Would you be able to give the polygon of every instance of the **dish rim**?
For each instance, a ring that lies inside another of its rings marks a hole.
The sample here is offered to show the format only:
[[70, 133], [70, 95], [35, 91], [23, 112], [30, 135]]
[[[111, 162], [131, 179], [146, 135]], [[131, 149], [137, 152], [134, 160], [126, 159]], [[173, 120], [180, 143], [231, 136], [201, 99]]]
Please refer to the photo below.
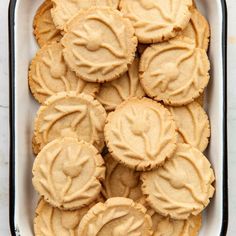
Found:
[[[9, 46], [9, 115], [10, 135], [9, 158], [9, 221], [10, 230], [12, 236], [19, 236], [20, 234], [19, 230], [16, 225], [15, 218], [15, 42], [15, 12], [16, 4], [17, 0], [10, 0], [8, 11], [8, 24]], [[227, 132], [227, 24], [227, 7], [226, 0], [220, 0], [221, 4], [222, 16], [222, 58], [223, 80], [223, 118], [222, 122], [223, 126], [223, 179], [222, 183], [223, 195], [222, 213], [221, 231], [219, 236], [226, 236], [228, 225], [228, 161]]]

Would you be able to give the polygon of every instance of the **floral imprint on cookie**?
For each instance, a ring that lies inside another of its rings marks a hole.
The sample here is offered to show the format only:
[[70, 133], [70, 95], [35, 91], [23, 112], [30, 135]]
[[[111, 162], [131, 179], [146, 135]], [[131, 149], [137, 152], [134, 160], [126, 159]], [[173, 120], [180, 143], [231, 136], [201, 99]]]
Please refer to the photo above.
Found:
[[129, 70], [123, 75], [119, 78], [110, 82], [105, 83], [101, 85], [99, 92], [96, 96], [99, 102], [100, 101], [107, 111], [111, 111], [115, 109], [117, 105], [118, 105], [129, 98], [133, 97], [137, 97], [141, 98], [141, 97], [145, 96], [145, 94], [140, 84], [138, 71], [139, 61], [138, 59], [135, 59], [133, 63], [129, 66]]
[[107, 123], [105, 126], [105, 137], [108, 148], [114, 158], [118, 161], [126, 165], [130, 168], [138, 170], [150, 170], [162, 164], [167, 158], [171, 156], [175, 149], [177, 140], [177, 134], [175, 130], [175, 124], [168, 110], [158, 103], [146, 98], [140, 99], [134, 98], [125, 102], [118, 106], [115, 112], [108, 114]]
[[35, 132], [34, 130], [35, 140], [36, 144], [38, 144], [40, 150], [49, 142], [60, 137], [74, 137], [92, 144], [100, 151], [104, 148], [104, 138], [103, 131], [105, 123], [106, 116], [106, 112], [102, 105], [91, 96], [86, 94], [80, 94], [78, 95], [72, 92], [70, 93], [60, 93], [53, 96], [45, 102], [44, 106], [41, 106], [37, 114], [35, 121]]
[[83, 141], [80, 142], [73, 138], [64, 138], [55, 140], [45, 146], [36, 158], [33, 167], [33, 184], [35, 188], [45, 200], [54, 206], [63, 209], [72, 210], [81, 208], [89, 204], [98, 197], [101, 189], [101, 185], [100, 181], [104, 180], [105, 170], [104, 163], [101, 156], [99, 155], [97, 150], [91, 145]]
[[210, 63], [205, 50], [199, 48], [195, 48], [195, 45], [191, 39], [184, 37], [179, 37], [160, 44], [155, 44], [146, 49], [142, 55], [139, 69], [140, 73], [141, 83], [147, 95], [158, 101], [162, 101], [168, 105], [178, 106], [187, 104], [191, 102], [199, 96], [207, 85], [210, 77], [209, 76]]
[[121, 197], [130, 198], [136, 201], [140, 200], [143, 196], [141, 189], [141, 183], [139, 177], [140, 177], [140, 173], [134, 170], [128, 168], [123, 165], [118, 163], [117, 161], [112, 158], [111, 154], [108, 153], [104, 158], [105, 163], [106, 167], [106, 177], [105, 179], [102, 183], [102, 193], [106, 198], [107, 199], [113, 197]]
[[117, 236], [125, 235], [130, 236], [152, 236], [152, 226], [151, 217], [145, 212], [147, 211], [141, 204], [135, 203], [130, 199], [126, 198], [121, 198], [117, 197], [108, 199], [105, 203], [99, 203], [92, 207], [84, 217], [81, 221], [80, 226], [78, 231], [78, 235], [85, 236], [108, 236], [106, 235]]
[[166, 162], [164, 166], [150, 172], [141, 173], [142, 189], [147, 201], [154, 210], [164, 216], [169, 216], [174, 219], [180, 220], [184, 220], [191, 216], [200, 214], [209, 203], [215, 191], [212, 184], [215, 179], [213, 170], [207, 158], [197, 149], [187, 144], [178, 144], [176, 152], [173, 157]]
[[132, 63], [134, 57], [137, 44], [137, 40], [134, 34], [134, 30], [130, 22], [122, 17], [121, 13], [116, 10], [113, 10], [109, 8], [92, 8], [86, 11], [80, 11], [67, 25], [65, 29], [66, 32], [62, 40], [62, 43], [64, 47], [63, 54], [68, 66], [81, 78], [89, 82], [104, 82], [116, 79], [123, 73], [128, 70], [128, 65]]

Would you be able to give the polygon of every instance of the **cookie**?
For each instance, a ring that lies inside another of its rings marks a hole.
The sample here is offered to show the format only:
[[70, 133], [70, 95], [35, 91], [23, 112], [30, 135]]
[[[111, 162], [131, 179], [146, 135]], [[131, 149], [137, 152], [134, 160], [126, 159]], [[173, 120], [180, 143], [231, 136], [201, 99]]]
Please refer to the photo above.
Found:
[[117, 161], [122, 163], [130, 168], [140, 171], [150, 170], [156, 168], [164, 163], [164, 161], [172, 155], [176, 147], [177, 137], [176, 129], [174, 121], [169, 111], [160, 104], [150, 99], [146, 98], [141, 99], [133, 98], [124, 102], [120, 105], [117, 108], [114, 112], [109, 113], [104, 130], [106, 142], [108, 148], [111, 154]]
[[117, 105], [118, 105], [129, 98], [133, 97], [137, 97], [141, 98], [141, 97], [145, 96], [145, 94], [139, 81], [139, 72], [138, 74], [139, 60], [135, 59], [133, 63], [129, 67], [129, 68], [128, 72], [123, 75], [118, 79], [105, 83], [101, 85], [100, 90], [96, 97], [100, 103], [104, 106], [107, 111], [111, 111], [115, 109]]
[[203, 50], [207, 50], [209, 45], [210, 32], [210, 28], [208, 23], [206, 19], [197, 9], [193, 9], [190, 21], [188, 25], [183, 31], [181, 34], [194, 40], [195, 44], [195, 47], [205, 49]]
[[152, 210], [147, 212], [152, 216], [152, 218], [154, 235], [178, 236], [197, 236], [200, 230], [202, 222], [202, 219], [201, 214], [196, 216], [191, 216], [186, 220], [173, 220], [167, 217], [164, 217], [156, 213]]
[[115, 9], [118, 7], [119, 1], [119, 0], [68, 0], [52, 0], [53, 4], [53, 8], [51, 11], [52, 16], [55, 24], [58, 29], [63, 30], [65, 26], [65, 25], [73, 16], [79, 12], [79, 10], [86, 9], [88, 9], [92, 7], [110, 7]]
[[205, 50], [199, 48], [195, 48], [195, 44], [192, 39], [185, 37], [179, 37], [160, 44], [155, 44], [146, 49], [142, 55], [139, 69], [140, 73], [141, 83], [147, 95], [158, 101], [162, 101], [167, 105], [178, 106], [187, 104], [191, 102], [199, 96], [207, 85], [209, 80], [209, 76], [210, 64]]
[[41, 106], [37, 113], [35, 120], [34, 132], [36, 144], [38, 145], [40, 150], [48, 143], [53, 140], [62, 137], [74, 137], [92, 144], [100, 151], [102, 151], [104, 144], [104, 136], [103, 131], [105, 123], [106, 117], [106, 112], [100, 103], [91, 96], [86, 94], [80, 94], [78, 95], [73, 92], [66, 93], [62, 92], [55, 95], [51, 97], [47, 100], [43, 106]]
[[152, 223], [151, 218], [146, 212], [147, 210], [140, 204], [134, 202], [130, 199], [126, 198], [110, 198], [104, 203], [99, 203], [92, 207], [84, 217], [81, 221], [80, 226], [78, 231], [78, 235], [83, 236], [97, 236], [95, 235], [104, 236], [109, 236], [107, 235], [118, 236], [122, 235], [131, 236], [137, 235], [148, 236], [152, 236]]
[[180, 143], [186, 143], [198, 149], [202, 152], [207, 148], [209, 142], [210, 132], [210, 125], [208, 117], [206, 113], [202, 107], [196, 102], [194, 102], [185, 106], [177, 107], [169, 107], [169, 109], [174, 118], [176, 124], [178, 135], [178, 139]]
[[34, 228], [35, 236], [41, 236], [58, 235], [63, 236], [76, 235], [77, 229], [78, 231], [79, 224], [82, 218], [88, 211], [92, 206], [99, 202], [98, 200], [97, 200], [89, 205], [78, 210], [72, 211], [67, 211], [61, 210], [52, 206], [46, 202], [42, 199], [41, 199], [38, 204], [37, 208], [36, 209], [34, 221]]
[[82, 10], [66, 25], [65, 32], [66, 32], [62, 40], [64, 57], [71, 70], [75, 71], [78, 76], [88, 82], [107, 82], [119, 78], [122, 74], [128, 70], [128, 65], [132, 63], [134, 59], [137, 43], [137, 39], [134, 35], [134, 30], [130, 21], [122, 17], [122, 15], [119, 11], [108, 8], [91, 8], [88, 10]]
[[166, 162], [164, 166], [150, 172], [144, 172], [141, 174], [142, 186], [142, 190], [149, 205], [158, 213], [164, 216], [168, 216], [174, 219], [180, 220], [184, 220], [191, 216], [200, 214], [209, 203], [214, 193], [214, 188], [212, 185], [215, 179], [213, 170], [207, 158], [197, 149], [187, 144], [178, 144], [177, 149], [173, 157]]
[[43, 103], [46, 99], [55, 94], [59, 92], [75, 91], [77, 94], [82, 92], [90, 94], [94, 96], [99, 90], [99, 84], [95, 83], [88, 83], [77, 77], [75, 73], [71, 71], [65, 63], [62, 53], [62, 45], [59, 43], [54, 43], [43, 46], [37, 53], [35, 57], [32, 61], [30, 66], [29, 77], [29, 85], [32, 93], [35, 98], [39, 103]]
[[105, 179], [102, 183], [102, 193], [103, 195], [106, 199], [114, 197], [121, 197], [130, 198], [136, 201], [140, 200], [143, 196], [141, 189], [140, 172], [137, 172], [124, 166], [120, 164], [112, 158], [112, 157], [109, 153], [105, 155], [104, 159], [106, 167], [106, 170]]
[[101, 182], [105, 176], [105, 168], [103, 159], [96, 149], [90, 144], [83, 141], [79, 141], [75, 138], [68, 138], [58, 139], [53, 141], [45, 146], [39, 153], [34, 162], [32, 171], [33, 175], [32, 182], [37, 192], [49, 203], [53, 206], [61, 209], [70, 210], [80, 209], [88, 205], [98, 198], [98, 196], [101, 190]]
[[140, 43], [155, 43], [164, 41], [174, 37], [182, 30], [186, 27], [189, 22], [191, 16], [192, 0], [169, 1], [157, 0], [121, 0], [120, 5], [121, 12], [131, 21], [135, 29], [135, 33]]
[[40, 47], [48, 43], [54, 42], [58, 42], [61, 40], [62, 36], [60, 30], [56, 29], [51, 16], [51, 9], [53, 6], [51, 0], [45, 0], [42, 4], [38, 9], [34, 18], [33, 25], [34, 31], [33, 31], [35, 38], [37, 42]]

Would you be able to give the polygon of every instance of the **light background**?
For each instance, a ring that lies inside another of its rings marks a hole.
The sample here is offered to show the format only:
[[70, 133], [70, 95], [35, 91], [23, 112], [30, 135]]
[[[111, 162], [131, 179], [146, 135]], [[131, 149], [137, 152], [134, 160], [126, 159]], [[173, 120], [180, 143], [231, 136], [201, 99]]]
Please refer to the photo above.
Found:
[[[8, 6], [9, 0], [0, 0], [0, 236], [10, 236], [8, 220], [8, 188], [9, 184], [8, 177], [9, 140], [9, 136], [8, 93], [8, 86], [9, 77], [8, 68]], [[227, 0], [228, 10], [228, 132], [229, 160], [228, 158], [229, 166], [229, 221], [228, 236], [236, 236], [236, 187], [233, 185], [236, 184], [236, 13], [236, 0]]]

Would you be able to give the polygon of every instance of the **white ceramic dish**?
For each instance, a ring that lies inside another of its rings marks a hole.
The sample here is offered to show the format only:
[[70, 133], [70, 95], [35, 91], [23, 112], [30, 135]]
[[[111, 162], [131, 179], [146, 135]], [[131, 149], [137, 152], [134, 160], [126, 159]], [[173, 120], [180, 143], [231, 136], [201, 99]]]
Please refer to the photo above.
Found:
[[[34, 158], [32, 154], [31, 143], [33, 124], [35, 113], [39, 106], [32, 97], [29, 91], [27, 78], [29, 62], [36, 52], [37, 48], [32, 32], [32, 21], [37, 7], [41, 4], [42, 0], [11, 0], [9, 9], [10, 63], [10, 98], [11, 108], [10, 115], [11, 131], [10, 164], [10, 223], [12, 235], [30, 236], [33, 235], [33, 227], [32, 222], [34, 215], [34, 209], [36, 205], [36, 194], [32, 186], [31, 179], [31, 169]], [[210, 22], [212, 35], [209, 54], [211, 61], [211, 81], [208, 88], [207, 95], [207, 104], [206, 108], [211, 121], [212, 135], [210, 145], [208, 149], [207, 154], [214, 168], [216, 176], [216, 193], [210, 205], [204, 213], [203, 227], [199, 236], [211, 236], [226, 235], [228, 215], [227, 192], [227, 163], [226, 108], [226, 73], [225, 69], [226, 63], [226, 8], [224, 0], [196, 0], [197, 5]]]

